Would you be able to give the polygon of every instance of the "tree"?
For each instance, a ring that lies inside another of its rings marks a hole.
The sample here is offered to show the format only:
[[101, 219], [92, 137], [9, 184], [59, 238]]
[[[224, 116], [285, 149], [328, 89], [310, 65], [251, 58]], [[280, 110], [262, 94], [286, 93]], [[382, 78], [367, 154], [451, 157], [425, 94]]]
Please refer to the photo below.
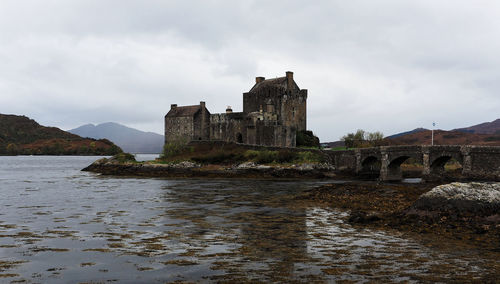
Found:
[[365, 141], [365, 131], [361, 129], [357, 129], [356, 133], [349, 133], [341, 138], [341, 141], [344, 141], [346, 147], [349, 148], [357, 148], [361, 146]]
[[384, 137], [382, 133], [378, 131], [373, 133], [367, 132], [359, 128], [355, 133], [349, 133], [341, 138], [341, 141], [344, 141], [346, 148], [356, 148], [369, 147], [380, 146]]
[[367, 135], [367, 139], [372, 146], [380, 146], [382, 145], [382, 141], [384, 137], [383, 133], [379, 131], [375, 131], [377, 132], [368, 133]]
[[342, 141], [344, 141], [344, 144], [346, 148], [354, 148], [355, 134], [353, 133], [348, 133], [348, 134], [342, 137], [341, 140]]

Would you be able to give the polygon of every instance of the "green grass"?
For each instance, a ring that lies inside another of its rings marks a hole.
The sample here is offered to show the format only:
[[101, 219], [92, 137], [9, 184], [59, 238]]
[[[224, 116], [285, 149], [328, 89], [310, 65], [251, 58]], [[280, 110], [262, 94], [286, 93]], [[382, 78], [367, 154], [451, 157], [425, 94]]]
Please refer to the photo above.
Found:
[[324, 156], [318, 153], [304, 149], [304, 151], [293, 151], [290, 149], [269, 150], [264, 148], [253, 150], [233, 144], [226, 144], [222, 146], [215, 144], [206, 144], [191, 146], [180, 143], [173, 143], [165, 145], [163, 155], [155, 163], [169, 163], [177, 161], [191, 161], [202, 164], [214, 164], [223, 165], [236, 164], [244, 162], [253, 162], [259, 164], [270, 164], [313, 163], [324, 162]]
[[113, 160], [117, 161], [121, 163], [130, 162], [136, 162], [135, 156], [133, 154], [127, 153], [122, 152], [122, 153], [117, 154], [112, 157], [111, 160]]
[[336, 146], [338, 147], [334, 147], [329, 150], [334, 151], [340, 151], [347, 150], [351, 150], [354, 148], [348, 148], [344, 146]]

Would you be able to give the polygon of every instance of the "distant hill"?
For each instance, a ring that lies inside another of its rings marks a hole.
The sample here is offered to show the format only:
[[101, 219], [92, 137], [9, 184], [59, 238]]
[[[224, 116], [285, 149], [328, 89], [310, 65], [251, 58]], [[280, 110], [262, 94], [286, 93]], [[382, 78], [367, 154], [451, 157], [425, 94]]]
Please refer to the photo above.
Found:
[[55, 127], [48, 127], [42, 126], [35, 121], [25, 116], [11, 115], [0, 114], [0, 155], [16, 155], [20, 154], [27, 155], [113, 155], [122, 151], [120, 148], [108, 140], [104, 139], [100, 140], [84, 138], [67, 132]]
[[104, 138], [112, 141], [122, 148], [125, 152], [136, 153], [161, 153], [164, 145], [164, 136], [153, 132], [145, 132], [116, 123], [109, 122], [97, 125], [87, 124], [68, 131], [68, 132], [79, 135], [83, 137], [88, 137], [96, 139], [100, 139]]
[[[477, 145], [500, 146], [500, 134], [479, 134], [455, 131], [434, 130], [434, 144], [439, 145]], [[384, 141], [386, 145], [431, 145], [431, 130], [426, 130], [396, 137], [397, 138], [385, 138]]]
[[[434, 143], [437, 145], [479, 145], [500, 146], [500, 118], [491, 122], [488, 122], [464, 128], [460, 128], [449, 131], [441, 130], [434, 130]], [[423, 128], [417, 128], [412, 130], [388, 136], [382, 142], [383, 145], [427, 145], [431, 144], [431, 130]], [[335, 142], [327, 142], [321, 144], [329, 147], [340, 146], [341, 141], [337, 141]]]
[[[434, 130], [434, 143], [441, 145], [481, 145], [500, 146], [500, 119], [497, 120], [476, 125], [464, 128], [455, 129], [450, 131], [440, 130]], [[431, 130], [420, 128], [410, 131], [388, 136], [385, 140], [386, 144], [393, 145], [423, 145], [431, 143]]]
[[345, 145], [344, 141], [336, 141], [332, 142], [326, 142], [320, 143], [322, 147], [327, 148], [333, 148], [340, 147], [344, 147]]
[[413, 130], [400, 133], [385, 137], [388, 138], [395, 138], [403, 136], [410, 134], [416, 133], [424, 131], [428, 131], [428, 129], [422, 128], [417, 128]]
[[500, 119], [493, 120], [495, 121], [483, 123], [476, 125], [464, 128], [455, 129], [452, 131], [457, 131], [464, 132], [482, 134], [500, 134]]

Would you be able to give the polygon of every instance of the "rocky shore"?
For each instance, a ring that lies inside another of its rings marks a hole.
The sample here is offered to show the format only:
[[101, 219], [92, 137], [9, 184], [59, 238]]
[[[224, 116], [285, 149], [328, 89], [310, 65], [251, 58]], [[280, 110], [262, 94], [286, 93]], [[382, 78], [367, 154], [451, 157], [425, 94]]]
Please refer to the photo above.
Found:
[[330, 184], [309, 191], [299, 198], [309, 199], [327, 206], [345, 209], [350, 212], [348, 220], [353, 225], [370, 227], [382, 229], [394, 229], [404, 233], [413, 234], [414, 238], [433, 240], [435, 244], [443, 245], [454, 243], [461, 246], [475, 246], [496, 253], [500, 252], [500, 183], [454, 183], [442, 185], [432, 184], [395, 184], [361, 183], [357, 182], [344, 184]]
[[331, 167], [327, 164], [323, 164], [319, 163], [315, 164], [268, 165], [261, 165], [250, 162], [232, 165], [203, 165], [187, 161], [175, 163], [158, 163], [146, 162], [142, 163], [117, 161], [112, 159], [100, 159], [82, 170], [86, 171], [98, 173], [105, 175], [130, 176], [157, 177], [182, 178], [259, 178], [306, 179], [330, 178], [335, 176]]

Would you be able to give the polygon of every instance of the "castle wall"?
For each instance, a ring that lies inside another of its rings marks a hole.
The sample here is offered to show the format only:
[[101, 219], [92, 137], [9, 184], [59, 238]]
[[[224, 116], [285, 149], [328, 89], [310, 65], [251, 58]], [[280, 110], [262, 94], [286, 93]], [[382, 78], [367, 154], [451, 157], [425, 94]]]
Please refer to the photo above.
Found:
[[298, 131], [306, 131], [306, 125], [307, 109], [306, 105], [307, 97], [307, 90], [300, 90], [300, 92], [288, 92], [282, 97], [281, 104], [281, 119], [284, 125], [288, 127], [296, 127]]
[[279, 108], [278, 108], [281, 104], [282, 95], [285, 93], [285, 89], [271, 86], [251, 92], [245, 93], [243, 95], [243, 113], [260, 112], [261, 109], [264, 112], [280, 112]]
[[272, 86], [266, 87], [256, 91], [243, 94], [244, 101], [243, 106], [243, 112], [246, 113], [262, 111], [264, 113], [275, 113], [278, 121], [283, 125], [289, 127], [295, 127], [299, 131], [307, 129], [307, 123], [306, 119], [307, 115], [307, 90], [287, 90], [283, 88]]
[[210, 114], [210, 140], [219, 140], [229, 142], [247, 143], [247, 137], [244, 117], [245, 117], [244, 113], [241, 112], [237, 113], [232, 113]]
[[247, 128], [248, 145], [249, 144], [270, 146], [287, 147], [295, 147], [296, 143], [296, 132], [295, 128], [278, 125], [277, 121], [263, 120], [258, 120], [252, 125]]
[[190, 141], [183, 141], [188, 139], [194, 137], [195, 132], [194, 119], [193, 117], [169, 117], [165, 116], [165, 143], [177, 142], [181, 141], [186, 143]]
[[209, 140], [210, 138], [210, 117], [211, 115], [206, 108], [202, 108], [202, 111], [194, 116], [194, 131], [193, 135], [192, 140]]

